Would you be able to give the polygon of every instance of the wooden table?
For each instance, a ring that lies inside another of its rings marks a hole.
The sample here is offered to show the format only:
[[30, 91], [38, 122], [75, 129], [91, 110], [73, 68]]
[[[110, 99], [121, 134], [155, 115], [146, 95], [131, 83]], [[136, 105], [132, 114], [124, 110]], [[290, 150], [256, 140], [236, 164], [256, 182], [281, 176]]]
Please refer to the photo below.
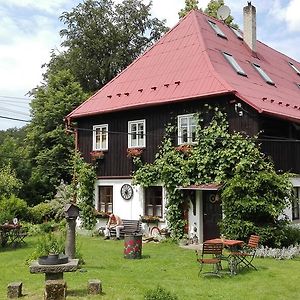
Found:
[[[222, 243], [224, 246], [229, 248], [230, 250], [230, 252], [236, 252], [237, 248], [241, 247], [244, 243], [243, 241], [239, 240], [234, 240], [226, 239], [217, 238], [209, 240], [208, 240], [203, 243]], [[238, 260], [236, 256], [234, 255], [230, 255], [225, 259], [228, 261], [228, 265], [230, 270], [230, 274], [232, 275], [236, 275], [237, 273], [237, 264]]]

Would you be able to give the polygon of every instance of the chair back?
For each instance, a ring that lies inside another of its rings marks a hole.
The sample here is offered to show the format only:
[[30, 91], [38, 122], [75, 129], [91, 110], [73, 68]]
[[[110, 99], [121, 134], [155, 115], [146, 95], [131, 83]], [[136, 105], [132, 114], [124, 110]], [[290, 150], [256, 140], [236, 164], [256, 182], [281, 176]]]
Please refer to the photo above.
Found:
[[260, 238], [258, 235], [251, 235], [248, 242], [248, 247], [254, 249], [255, 249], [259, 246], [258, 245]]
[[204, 241], [202, 251], [203, 256], [205, 254], [222, 255], [223, 245], [223, 243], [205, 243]]

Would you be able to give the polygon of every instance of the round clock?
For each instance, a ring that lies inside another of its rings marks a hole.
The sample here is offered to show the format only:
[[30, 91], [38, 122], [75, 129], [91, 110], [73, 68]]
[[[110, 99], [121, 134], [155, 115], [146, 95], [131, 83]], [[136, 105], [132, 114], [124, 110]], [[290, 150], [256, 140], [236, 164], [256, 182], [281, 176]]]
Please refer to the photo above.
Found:
[[123, 186], [122, 184], [121, 190], [120, 190], [122, 198], [126, 200], [130, 200], [132, 198], [133, 194], [133, 190], [132, 186], [128, 184], [124, 184]]

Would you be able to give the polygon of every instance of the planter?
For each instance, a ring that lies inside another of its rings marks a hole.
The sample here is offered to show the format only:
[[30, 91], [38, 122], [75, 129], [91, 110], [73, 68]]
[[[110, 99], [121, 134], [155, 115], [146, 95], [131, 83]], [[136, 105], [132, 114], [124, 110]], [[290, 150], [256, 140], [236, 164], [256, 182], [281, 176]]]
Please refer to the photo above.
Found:
[[52, 265], [63, 264], [68, 263], [68, 256], [63, 254], [50, 254], [47, 256], [42, 256], [38, 258], [38, 263], [41, 265]]

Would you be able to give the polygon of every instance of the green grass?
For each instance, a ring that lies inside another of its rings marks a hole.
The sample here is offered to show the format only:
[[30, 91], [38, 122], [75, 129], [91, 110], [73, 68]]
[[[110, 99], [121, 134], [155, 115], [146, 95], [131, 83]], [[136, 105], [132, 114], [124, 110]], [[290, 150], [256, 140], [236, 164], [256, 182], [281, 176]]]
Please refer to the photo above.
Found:
[[[194, 251], [181, 248], [174, 244], [169, 243], [153, 244], [143, 244], [143, 258], [139, 260], [123, 259], [123, 241], [104, 241], [98, 237], [78, 236], [77, 241], [81, 252], [86, 262], [80, 271], [64, 274], [64, 278], [67, 282], [68, 288], [67, 299], [76, 299], [131, 300], [138, 299], [142, 300], [146, 290], [160, 286], [177, 295], [180, 300], [217, 299], [239, 300], [258, 299], [269, 300], [299, 299], [300, 259], [281, 261], [270, 259], [255, 259], [255, 264], [259, 271], [247, 270], [232, 277], [225, 275], [221, 278], [209, 276], [198, 276], [199, 267], [196, 262]], [[16, 281], [23, 281], [23, 299], [43, 299], [44, 274], [30, 274], [29, 267], [25, 265], [26, 258], [33, 252], [37, 238], [26, 238], [27, 244], [17, 249], [0, 248], [0, 264], [1, 268], [0, 281], [0, 299], [6, 299], [7, 284]], [[103, 296], [87, 296], [87, 283], [89, 279], [101, 279], [103, 286]]]

